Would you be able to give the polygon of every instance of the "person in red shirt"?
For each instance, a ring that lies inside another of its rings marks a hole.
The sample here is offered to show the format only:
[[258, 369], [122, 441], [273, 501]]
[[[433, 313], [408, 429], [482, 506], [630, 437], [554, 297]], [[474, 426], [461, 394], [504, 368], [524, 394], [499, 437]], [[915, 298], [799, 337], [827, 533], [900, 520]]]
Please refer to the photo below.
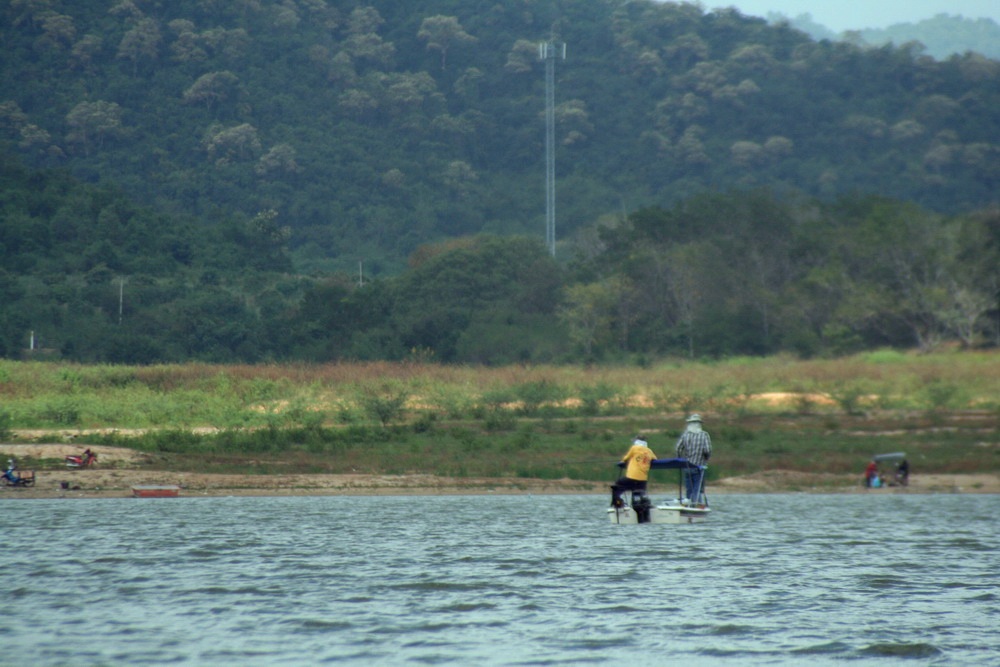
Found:
[[875, 461], [873, 459], [866, 468], [864, 476], [865, 482], [865, 486], [869, 488], [873, 486], [875, 480], [878, 476], [878, 467]]

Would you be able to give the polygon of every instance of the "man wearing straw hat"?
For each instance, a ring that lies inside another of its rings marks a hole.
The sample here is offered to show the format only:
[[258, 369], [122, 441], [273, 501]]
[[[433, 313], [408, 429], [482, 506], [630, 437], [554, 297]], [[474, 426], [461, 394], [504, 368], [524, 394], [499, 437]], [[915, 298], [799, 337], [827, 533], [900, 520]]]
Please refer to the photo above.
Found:
[[688, 469], [684, 470], [687, 498], [692, 502], [702, 502], [705, 467], [711, 455], [711, 438], [707, 431], [703, 430], [702, 419], [700, 415], [696, 413], [688, 417], [686, 428], [678, 440], [676, 446], [676, 457], [682, 458], [699, 467], [695, 469]]

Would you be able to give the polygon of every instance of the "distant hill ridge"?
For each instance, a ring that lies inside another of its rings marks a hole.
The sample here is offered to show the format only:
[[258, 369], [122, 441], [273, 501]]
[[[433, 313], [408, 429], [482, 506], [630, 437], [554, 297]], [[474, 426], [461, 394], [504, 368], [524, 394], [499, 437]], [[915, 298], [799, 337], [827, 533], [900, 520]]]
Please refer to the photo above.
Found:
[[897, 23], [884, 28], [860, 28], [839, 34], [814, 20], [811, 14], [806, 13], [790, 18], [780, 13], [768, 13], [768, 20], [774, 23], [784, 21], [818, 39], [839, 39], [856, 40], [858, 36], [866, 44], [878, 46], [893, 42], [896, 46], [916, 41], [924, 45], [927, 54], [941, 60], [953, 55], [961, 55], [967, 52], [974, 52], [993, 59], [1000, 59], [1000, 26], [991, 18], [970, 18], [942, 13], [915, 23], [909, 22]]

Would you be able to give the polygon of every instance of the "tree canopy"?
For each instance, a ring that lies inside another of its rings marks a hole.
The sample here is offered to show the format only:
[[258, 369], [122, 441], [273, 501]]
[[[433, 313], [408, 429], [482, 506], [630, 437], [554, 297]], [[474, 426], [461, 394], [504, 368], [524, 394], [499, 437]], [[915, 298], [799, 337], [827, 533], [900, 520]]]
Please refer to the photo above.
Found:
[[[816, 40], [790, 26], [691, 3], [632, 1], [366, 3], [326, 0], [232, 2], [117, 0], [109, 5], [20, 0], [0, 8], [0, 170], [0, 356], [23, 356], [30, 331], [40, 349], [80, 361], [238, 360], [432, 357], [447, 362], [559, 361], [650, 354], [727, 355], [793, 350], [814, 355], [881, 344], [929, 347], [951, 340], [974, 346], [997, 336], [997, 197], [1000, 181], [1000, 62], [970, 51], [938, 61], [913, 43], [872, 47], [856, 41]], [[544, 228], [544, 78], [536, 44], [553, 38], [569, 45], [556, 70], [558, 257], [548, 256], [536, 241]]]
[[558, 185], [561, 238], [611, 212], [675, 202], [697, 192], [734, 187], [769, 187], [826, 197], [858, 191], [912, 201], [937, 212], [956, 213], [991, 205], [1000, 186], [1000, 63], [971, 52], [937, 61], [912, 44], [876, 46], [813, 39], [785, 24], [771, 25], [728, 8], [709, 11], [690, 3], [612, 0], [545, 3], [424, 2], [413, 3], [276, 0], [226, 3], [121, 1], [104, 6], [29, 1], [10, 3], [0, 17], [5, 56], [0, 65], [0, 137], [32, 167], [65, 167], [86, 181], [113, 181], [138, 200], [200, 219], [225, 210], [250, 217], [270, 209], [290, 231], [290, 254], [298, 267], [348, 270], [362, 256], [373, 271], [398, 272], [416, 247], [431, 240], [481, 233], [534, 233], [543, 223], [543, 69], [535, 45], [553, 37], [569, 45], [557, 73]]

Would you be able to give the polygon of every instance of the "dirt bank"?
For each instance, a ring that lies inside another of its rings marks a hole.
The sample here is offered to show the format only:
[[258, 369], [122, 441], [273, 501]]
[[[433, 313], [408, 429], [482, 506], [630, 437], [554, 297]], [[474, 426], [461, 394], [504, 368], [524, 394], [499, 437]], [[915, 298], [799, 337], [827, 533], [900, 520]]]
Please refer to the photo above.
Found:
[[[143, 454], [128, 449], [96, 446], [92, 448], [99, 457], [99, 464], [93, 469], [75, 470], [61, 468], [36, 471], [37, 482], [33, 488], [0, 487], [0, 498], [117, 497], [129, 496], [134, 485], [174, 485], [180, 487], [182, 496], [273, 495], [403, 495], [466, 494], [551, 494], [606, 493], [608, 483], [565, 479], [551, 480], [516, 478], [447, 478], [430, 475], [368, 475], [286, 474], [264, 475], [208, 474], [135, 469]], [[1000, 475], [990, 474], [962, 475], [912, 475], [909, 487], [866, 490], [860, 487], [859, 476], [804, 473], [779, 469], [745, 476], [725, 478], [712, 483], [711, 493], [771, 493], [780, 492], [849, 493], [1000, 493]], [[0, 444], [0, 456], [7, 457], [60, 460], [66, 455], [80, 453], [80, 446], [61, 444]]]

